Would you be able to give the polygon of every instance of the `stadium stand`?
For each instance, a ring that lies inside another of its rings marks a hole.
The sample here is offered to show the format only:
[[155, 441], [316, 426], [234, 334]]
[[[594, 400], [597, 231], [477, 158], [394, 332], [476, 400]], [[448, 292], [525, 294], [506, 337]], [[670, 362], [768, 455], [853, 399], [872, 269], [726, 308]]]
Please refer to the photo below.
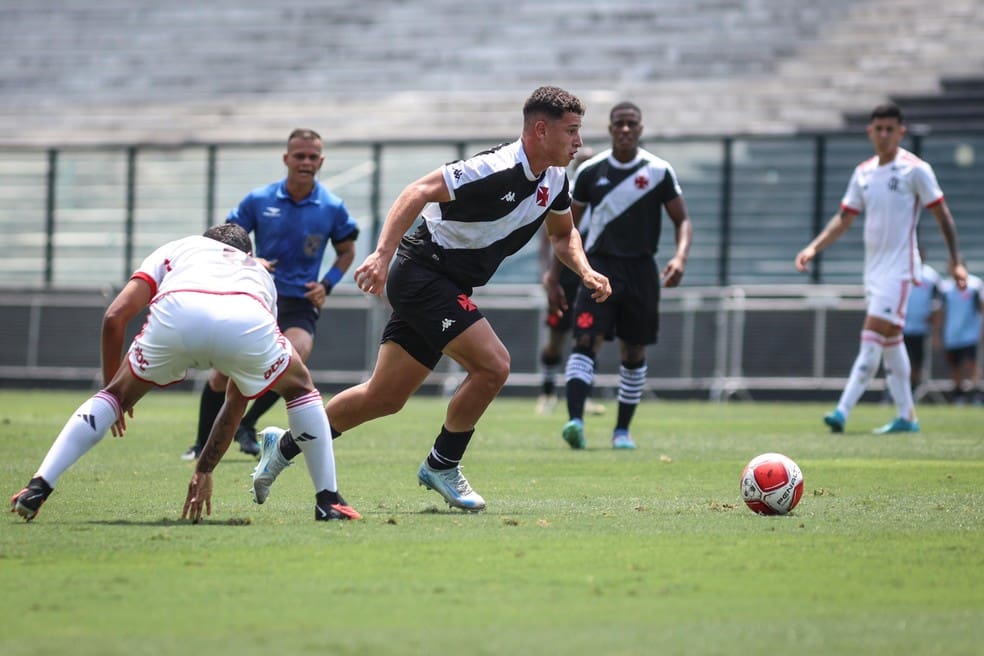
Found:
[[[338, 137], [359, 138], [510, 135], [516, 132], [516, 106], [533, 86], [549, 82], [572, 88], [596, 109], [628, 96], [648, 108], [650, 134], [769, 133], [842, 127], [844, 111], [861, 110], [891, 94], [938, 92], [941, 77], [981, 73], [984, 68], [984, 16], [975, 0], [938, 0], [930, 13], [918, 0], [827, 0], [822, 3], [791, 3], [784, 0], [664, 0], [656, 4], [615, 0], [559, 0], [463, 4], [449, 0], [347, 2], [227, 0], [205, 3], [165, 3], [155, 0], [36, 1], [0, 4], [0, 38], [6, 54], [0, 64], [0, 143], [162, 142], [280, 139], [284, 124], [329, 124]], [[604, 112], [588, 111], [587, 131], [604, 134]]]

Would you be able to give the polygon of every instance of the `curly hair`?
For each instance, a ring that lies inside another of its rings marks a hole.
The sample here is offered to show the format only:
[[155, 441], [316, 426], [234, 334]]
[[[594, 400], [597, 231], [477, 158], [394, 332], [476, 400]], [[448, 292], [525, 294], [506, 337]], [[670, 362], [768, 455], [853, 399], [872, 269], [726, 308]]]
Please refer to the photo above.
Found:
[[524, 122], [528, 122], [536, 117], [545, 115], [553, 119], [560, 119], [567, 113], [573, 113], [583, 116], [585, 112], [585, 105], [581, 100], [569, 92], [554, 86], [541, 86], [532, 92], [524, 104], [523, 110]]
[[236, 223], [224, 223], [210, 228], [203, 233], [203, 236], [220, 242], [249, 254], [252, 252], [252, 246], [248, 232]]

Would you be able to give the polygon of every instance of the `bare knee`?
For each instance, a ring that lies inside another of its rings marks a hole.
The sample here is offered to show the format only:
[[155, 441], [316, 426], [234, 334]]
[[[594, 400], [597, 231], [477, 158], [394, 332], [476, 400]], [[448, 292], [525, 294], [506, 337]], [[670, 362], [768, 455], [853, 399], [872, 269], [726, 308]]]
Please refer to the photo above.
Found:
[[503, 350], [486, 359], [476, 368], [469, 372], [469, 376], [474, 378], [476, 382], [480, 382], [486, 386], [492, 395], [497, 394], [505, 384], [510, 372], [511, 362], [511, 358], [508, 351]]

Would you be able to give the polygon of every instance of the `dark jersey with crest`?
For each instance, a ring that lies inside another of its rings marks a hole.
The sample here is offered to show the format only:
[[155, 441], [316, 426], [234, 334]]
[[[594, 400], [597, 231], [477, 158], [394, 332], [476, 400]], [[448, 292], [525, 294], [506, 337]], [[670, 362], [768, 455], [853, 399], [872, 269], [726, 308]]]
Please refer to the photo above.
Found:
[[450, 202], [429, 203], [422, 212], [423, 222], [412, 235], [403, 236], [398, 253], [445, 275], [462, 287], [468, 289], [486, 284], [504, 259], [524, 246], [535, 234], [550, 211], [561, 213], [570, 209], [570, 192], [565, 167], [550, 167], [538, 176], [532, 173], [521, 140], [479, 153], [468, 159], [451, 162], [443, 166], [444, 178], [451, 195]]
[[575, 175], [573, 201], [590, 206], [590, 220], [580, 226], [585, 250], [590, 255], [594, 254], [630, 258], [653, 256], [657, 252], [661, 231], [663, 205], [679, 196], [682, 192], [674, 171], [668, 162], [643, 149], [639, 149], [636, 157], [632, 162], [622, 163], [612, 157], [612, 150], [608, 149], [583, 163]]

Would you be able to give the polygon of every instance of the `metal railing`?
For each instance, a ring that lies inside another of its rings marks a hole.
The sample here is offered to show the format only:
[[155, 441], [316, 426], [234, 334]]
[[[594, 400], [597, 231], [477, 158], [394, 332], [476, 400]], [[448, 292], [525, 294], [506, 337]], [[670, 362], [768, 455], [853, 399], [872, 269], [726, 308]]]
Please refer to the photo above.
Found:
[[[0, 280], [0, 287], [50, 288], [122, 284], [142, 257], [164, 241], [197, 232], [223, 219], [250, 189], [283, 177], [282, 143], [191, 143], [58, 148], [0, 147]], [[775, 137], [740, 136], [651, 139], [645, 146], [670, 161], [677, 170], [694, 224], [694, 244], [684, 284], [716, 286], [797, 282], [855, 284], [860, 280], [863, 254], [860, 229], [850, 230], [837, 245], [822, 254], [809, 276], [796, 276], [791, 263], [794, 253], [818, 231], [837, 206], [854, 165], [870, 156], [870, 144], [859, 134], [818, 134]], [[364, 236], [358, 242], [357, 260], [370, 251], [389, 205], [405, 185], [443, 162], [486, 148], [493, 141], [456, 139], [443, 141], [327, 142], [321, 180], [346, 201]], [[984, 133], [915, 134], [904, 145], [932, 162], [956, 217], [967, 260], [984, 268], [984, 156]], [[504, 264], [495, 282], [522, 283], [538, 280], [536, 245], [532, 244]], [[945, 252], [932, 220], [923, 222], [920, 239], [927, 246], [931, 262], [941, 263]], [[673, 227], [665, 222], [660, 252], [673, 251]], [[608, 144], [596, 138], [587, 144], [599, 150]]]

